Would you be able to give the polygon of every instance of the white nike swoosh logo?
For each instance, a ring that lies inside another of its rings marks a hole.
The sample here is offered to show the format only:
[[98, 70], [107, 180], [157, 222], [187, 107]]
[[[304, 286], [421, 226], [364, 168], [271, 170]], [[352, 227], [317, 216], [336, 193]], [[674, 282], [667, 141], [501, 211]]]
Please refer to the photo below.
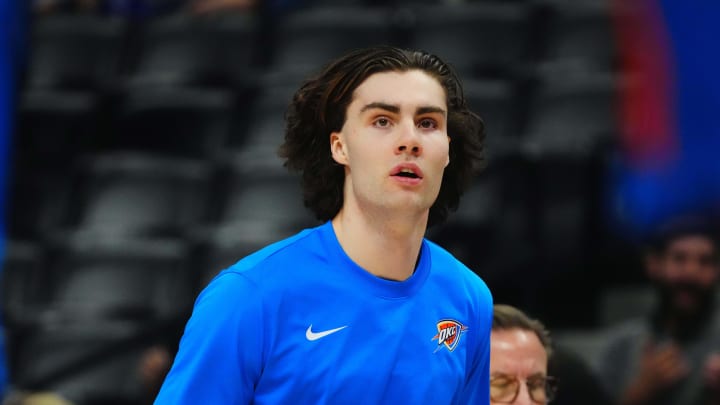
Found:
[[340, 327], [320, 332], [313, 332], [312, 329], [312, 324], [307, 328], [306, 333], [306, 338], [310, 341], [314, 341], [318, 339], [322, 338], [339, 331], [347, 327], [347, 325]]

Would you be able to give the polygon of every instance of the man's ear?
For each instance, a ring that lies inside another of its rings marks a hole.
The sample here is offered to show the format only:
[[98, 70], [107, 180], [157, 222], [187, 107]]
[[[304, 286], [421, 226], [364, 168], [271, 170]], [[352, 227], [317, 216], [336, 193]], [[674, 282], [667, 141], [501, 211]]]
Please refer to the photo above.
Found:
[[343, 136], [341, 132], [333, 132], [330, 136], [330, 143], [331, 153], [334, 160], [339, 164], [344, 165], [348, 165], [348, 160]]

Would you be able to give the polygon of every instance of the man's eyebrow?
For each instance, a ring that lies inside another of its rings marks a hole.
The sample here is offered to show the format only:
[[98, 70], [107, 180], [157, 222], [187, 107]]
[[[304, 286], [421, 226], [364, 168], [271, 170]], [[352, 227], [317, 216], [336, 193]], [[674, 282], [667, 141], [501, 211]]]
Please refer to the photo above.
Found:
[[496, 372], [498, 371], [491, 373], [491, 377], [496, 378], [511, 378], [513, 377], [509, 375], [502, 372]]
[[[372, 102], [362, 107], [360, 113], [373, 109], [380, 109], [388, 111], [396, 114], [400, 112], [400, 107], [396, 105], [380, 102]], [[446, 117], [446, 111], [440, 107], [434, 106], [422, 106], [418, 107], [415, 114], [418, 115], [432, 113], [439, 113]]]
[[380, 109], [388, 111], [396, 114], [400, 112], [400, 107], [396, 105], [389, 104], [381, 102], [372, 102], [362, 107], [360, 113], [373, 109]]
[[446, 111], [443, 109], [439, 107], [433, 106], [420, 106], [416, 111], [416, 115], [426, 114], [431, 113], [439, 113], [443, 115], [444, 116], [446, 116]]

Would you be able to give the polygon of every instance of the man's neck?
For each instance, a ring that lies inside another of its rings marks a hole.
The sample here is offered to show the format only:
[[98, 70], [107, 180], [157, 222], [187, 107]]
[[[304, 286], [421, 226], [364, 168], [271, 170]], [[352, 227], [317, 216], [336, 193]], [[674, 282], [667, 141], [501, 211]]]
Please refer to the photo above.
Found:
[[349, 212], [344, 207], [332, 221], [333, 227], [341, 246], [348, 256], [358, 265], [373, 275], [390, 280], [403, 281], [410, 277], [413, 273], [417, 264], [423, 237], [425, 233], [427, 221], [427, 214], [423, 215], [418, 218], [403, 216], [393, 218], [372, 216], [358, 211]]

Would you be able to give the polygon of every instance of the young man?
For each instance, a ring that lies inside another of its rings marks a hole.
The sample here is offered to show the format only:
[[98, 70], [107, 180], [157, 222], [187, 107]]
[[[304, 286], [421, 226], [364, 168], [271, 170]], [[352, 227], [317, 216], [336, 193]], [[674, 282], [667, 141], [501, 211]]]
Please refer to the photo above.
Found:
[[491, 404], [545, 404], [552, 400], [554, 395], [554, 382], [547, 376], [548, 360], [552, 351], [549, 333], [540, 321], [529, 318], [523, 311], [508, 305], [495, 305], [492, 327], [491, 341], [490, 388]]
[[628, 405], [699, 405], [720, 404], [720, 314], [717, 310], [716, 296], [720, 275], [720, 261], [717, 231], [712, 223], [703, 217], [683, 216], [672, 220], [662, 226], [646, 259], [646, 270], [648, 277], [657, 287], [657, 306], [647, 319], [634, 319], [612, 327], [607, 332], [607, 345], [600, 355], [599, 374], [608, 391], [619, 404]]
[[324, 224], [262, 249], [220, 273], [198, 297], [174, 362], [155, 404], [296, 404], [372, 404], [395, 403], [428, 404], [489, 404], [489, 337], [492, 319], [492, 297], [481, 279], [441, 248], [423, 238], [428, 225], [442, 221], [457, 205], [461, 193], [482, 162], [483, 123], [467, 109], [459, 80], [448, 65], [434, 55], [384, 46], [354, 51], [332, 63], [298, 90], [288, 110], [285, 142], [280, 150], [288, 168], [301, 172], [306, 204]]

